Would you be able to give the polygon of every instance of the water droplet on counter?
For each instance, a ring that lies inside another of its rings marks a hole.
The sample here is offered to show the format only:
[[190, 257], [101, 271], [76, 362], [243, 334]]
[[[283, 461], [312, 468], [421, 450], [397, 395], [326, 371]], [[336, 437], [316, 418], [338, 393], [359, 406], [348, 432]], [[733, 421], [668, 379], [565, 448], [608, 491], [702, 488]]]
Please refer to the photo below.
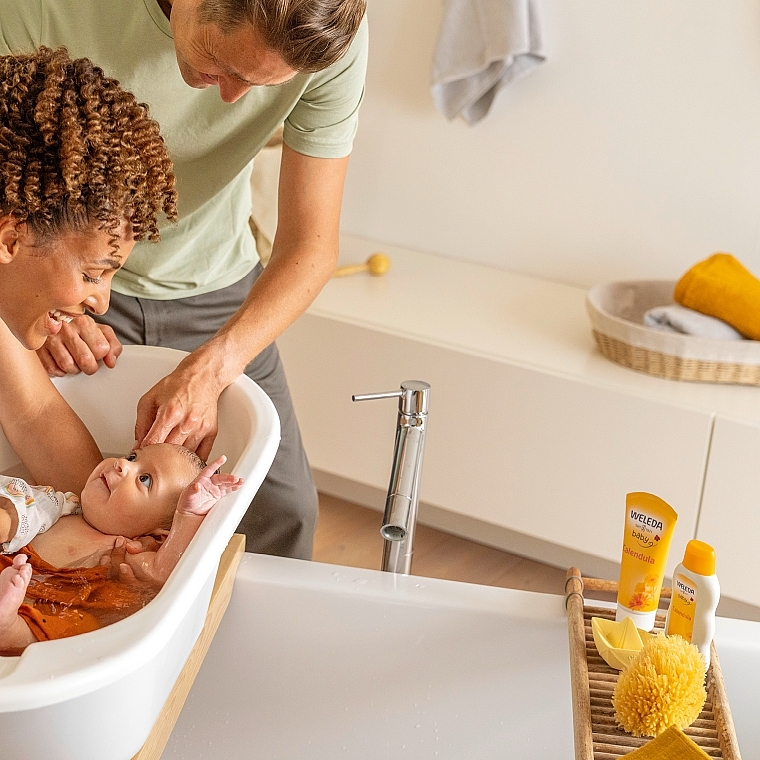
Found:
[[421, 725], [420, 724], [416, 724], [415, 727], [415, 729], [420, 729], [421, 727]]

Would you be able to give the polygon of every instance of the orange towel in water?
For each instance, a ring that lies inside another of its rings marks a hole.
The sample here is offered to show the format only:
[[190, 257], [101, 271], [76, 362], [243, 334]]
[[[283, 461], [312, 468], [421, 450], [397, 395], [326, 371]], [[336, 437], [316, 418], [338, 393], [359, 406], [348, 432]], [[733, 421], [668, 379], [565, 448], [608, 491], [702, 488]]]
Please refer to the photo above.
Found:
[[[80, 568], [56, 568], [42, 559], [31, 546], [27, 545], [18, 552], [26, 554], [33, 569], [33, 576], [26, 593], [25, 603], [19, 608], [19, 614], [28, 625], [36, 639], [40, 641], [62, 638], [92, 631], [122, 619], [142, 608], [156, 595], [157, 589], [149, 584], [139, 582], [127, 584], [109, 577], [110, 569], [104, 566]], [[13, 555], [0, 555], [0, 570], [13, 564]]]
[[677, 302], [688, 308], [720, 319], [732, 326], [747, 338], [760, 341], [760, 281], [755, 277], [731, 254], [717, 253], [697, 264], [684, 274], [675, 287], [674, 297]]

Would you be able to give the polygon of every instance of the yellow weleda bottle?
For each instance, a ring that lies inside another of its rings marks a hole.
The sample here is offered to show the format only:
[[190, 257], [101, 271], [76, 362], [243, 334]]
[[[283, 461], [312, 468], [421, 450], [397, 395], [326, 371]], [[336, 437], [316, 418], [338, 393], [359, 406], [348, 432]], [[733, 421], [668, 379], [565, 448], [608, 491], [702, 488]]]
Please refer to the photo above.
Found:
[[710, 660], [710, 646], [715, 632], [715, 614], [720, 597], [720, 586], [715, 571], [716, 558], [714, 548], [706, 543], [695, 539], [688, 542], [682, 563], [676, 567], [673, 576], [673, 591], [666, 622], [665, 631], [667, 635], [677, 634], [697, 646], [709, 668]]
[[638, 629], [650, 631], [654, 626], [671, 540], [677, 520], [677, 513], [663, 500], [649, 493], [636, 492], [627, 494], [625, 528], [617, 604], [616, 620], [620, 621], [630, 616]]

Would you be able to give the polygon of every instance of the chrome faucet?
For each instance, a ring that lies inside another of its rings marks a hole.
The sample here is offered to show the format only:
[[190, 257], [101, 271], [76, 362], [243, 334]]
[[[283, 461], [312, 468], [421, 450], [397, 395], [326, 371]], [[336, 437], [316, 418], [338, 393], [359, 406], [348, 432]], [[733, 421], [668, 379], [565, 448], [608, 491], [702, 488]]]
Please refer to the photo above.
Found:
[[385, 540], [381, 570], [410, 575], [419, 497], [419, 486], [425, 440], [430, 391], [430, 385], [424, 381], [402, 381], [400, 390], [373, 394], [353, 395], [351, 400], [359, 401], [389, 398], [399, 398], [399, 408], [393, 461], [383, 521], [380, 531]]

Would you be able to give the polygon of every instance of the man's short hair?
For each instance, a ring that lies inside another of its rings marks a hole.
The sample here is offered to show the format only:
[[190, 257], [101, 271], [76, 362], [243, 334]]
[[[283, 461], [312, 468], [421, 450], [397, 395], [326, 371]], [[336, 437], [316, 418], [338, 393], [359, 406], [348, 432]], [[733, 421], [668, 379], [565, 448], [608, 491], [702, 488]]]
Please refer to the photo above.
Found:
[[337, 61], [346, 53], [358, 29], [366, 9], [366, 0], [202, 0], [198, 10], [200, 21], [204, 23], [214, 23], [225, 32], [230, 32], [244, 23], [251, 24], [267, 46], [279, 54], [288, 66], [297, 71], [310, 72], [321, 71]]

